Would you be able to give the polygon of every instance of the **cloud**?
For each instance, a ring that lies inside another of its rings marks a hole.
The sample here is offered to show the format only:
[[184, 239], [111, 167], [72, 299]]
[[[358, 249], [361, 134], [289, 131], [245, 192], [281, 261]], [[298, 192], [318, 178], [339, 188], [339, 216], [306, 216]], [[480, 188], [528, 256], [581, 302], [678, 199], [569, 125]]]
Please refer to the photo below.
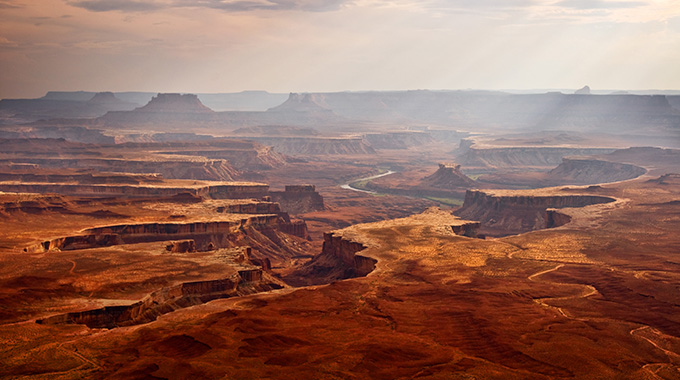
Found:
[[132, 12], [147, 11], [162, 8], [162, 4], [154, 1], [117, 0], [89, 0], [85, 1], [70, 1], [69, 4], [73, 6], [81, 8], [94, 12], [120, 11], [127, 12]]
[[594, 0], [562, 0], [555, 4], [556, 6], [560, 7], [585, 10], [592, 9], [611, 9], [634, 8], [647, 5], [647, 2], [637, 1], [616, 1]]
[[0, 0], [0, 9], [10, 9], [21, 8], [21, 5], [14, 4], [14, 2], [12, 1], [6, 1]]
[[120, 11], [125, 12], [141, 12], [173, 8], [205, 8], [236, 12], [260, 10], [294, 10], [318, 12], [330, 11], [339, 9], [348, 0], [195, 0], [82, 0], [68, 1], [70, 5], [94, 12]]

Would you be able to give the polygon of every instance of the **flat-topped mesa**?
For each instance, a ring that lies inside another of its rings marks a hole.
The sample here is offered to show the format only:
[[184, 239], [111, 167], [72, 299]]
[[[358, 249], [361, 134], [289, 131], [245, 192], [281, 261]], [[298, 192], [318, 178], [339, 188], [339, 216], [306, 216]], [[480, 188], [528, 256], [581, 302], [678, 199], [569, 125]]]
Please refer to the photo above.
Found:
[[454, 214], [464, 219], [481, 221], [480, 231], [487, 235], [500, 236], [515, 234], [562, 225], [568, 222], [567, 218], [559, 215], [555, 209], [570, 207], [583, 207], [591, 205], [614, 202], [614, 198], [602, 196], [585, 194], [562, 194], [557, 191], [509, 191], [487, 190], [467, 190], [463, 206], [458, 210]]
[[113, 92], [98, 92], [87, 102], [90, 104], [106, 104], [104, 105], [113, 104], [126, 104], [122, 100], [116, 97]]
[[[258, 231], [265, 234], [279, 232], [303, 238], [309, 238], [305, 222], [298, 220], [294, 221], [286, 220], [279, 214], [263, 214], [261, 215], [236, 216], [231, 220], [183, 222], [155, 222], [122, 224], [91, 228], [82, 231], [81, 235], [62, 237], [46, 241], [24, 248], [24, 252], [40, 252], [82, 249], [160, 241], [189, 240], [193, 242], [193, 250], [204, 251], [215, 248], [232, 246], [234, 241], [239, 239], [253, 231]], [[170, 252], [174, 244], [170, 244]]]
[[268, 109], [267, 112], [297, 112], [328, 113], [329, 115], [333, 115], [333, 111], [325, 104], [322, 94], [311, 94], [307, 93], [303, 94], [295, 93], [290, 93], [288, 98], [285, 102], [278, 106]]
[[285, 191], [270, 191], [269, 193], [273, 201], [278, 202], [283, 210], [292, 214], [299, 214], [314, 211], [324, 210], [325, 206], [323, 198], [316, 190], [314, 185], [304, 184], [306, 185], [289, 185], [285, 186]]
[[173, 113], [213, 113], [214, 111], [202, 104], [197, 95], [193, 94], [165, 93], [160, 93], [154, 97], [144, 106], [136, 109], [134, 112], [150, 112]]
[[0, 191], [22, 193], [55, 193], [59, 194], [92, 197], [121, 197], [128, 198], [151, 197], [170, 197], [180, 194], [189, 194], [199, 197], [217, 199], [236, 199], [253, 198], [260, 199], [268, 194], [269, 186], [265, 184], [245, 182], [210, 182], [195, 184], [158, 185], [154, 184], [126, 185], [104, 184], [80, 184], [58, 183], [23, 183], [11, 181], [13, 182], [0, 182]]
[[42, 157], [26, 156], [0, 159], [0, 165], [19, 163], [35, 164], [42, 168], [51, 169], [65, 168], [70, 169], [84, 169], [112, 173], [138, 173], [142, 174], [157, 173], [168, 179], [185, 179], [229, 181], [237, 177], [239, 173], [226, 159], [210, 159], [203, 157], [192, 157], [171, 155], [155, 156], [143, 159], [103, 158], [80, 157], [76, 155], [68, 157]]
[[612, 148], [584, 148], [562, 147], [531, 146], [513, 147], [483, 147], [473, 146], [464, 150], [464, 153], [458, 156], [457, 160], [467, 168], [475, 168], [477, 172], [493, 171], [499, 168], [508, 171], [525, 171], [529, 168], [536, 170], [549, 170], [560, 164], [565, 156], [587, 156], [612, 153], [616, 149]]
[[548, 183], [581, 185], [622, 181], [636, 178], [646, 173], [646, 169], [632, 164], [612, 162], [599, 159], [572, 157], [565, 157], [560, 165], [555, 168], [548, 173]]
[[422, 179], [422, 183], [432, 187], [445, 189], [459, 187], [469, 188], [477, 183], [468, 177], [460, 171], [461, 165], [452, 163], [439, 163], [439, 169], [433, 174]]

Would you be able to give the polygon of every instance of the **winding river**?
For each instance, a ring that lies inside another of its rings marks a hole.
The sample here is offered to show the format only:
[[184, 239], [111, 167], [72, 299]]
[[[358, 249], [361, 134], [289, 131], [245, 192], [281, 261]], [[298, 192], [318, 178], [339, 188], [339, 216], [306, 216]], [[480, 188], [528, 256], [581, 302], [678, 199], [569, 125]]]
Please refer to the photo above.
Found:
[[340, 186], [341, 188], [350, 190], [372, 194], [377, 194], [379, 193], [373, 191], [356, 188], [351, 186], [351, 183], [370, 180], [396, 173], [395, 171], [389, 170], [388, 171], [384, 173], [363, 178], [353, 180], [347, 183]]

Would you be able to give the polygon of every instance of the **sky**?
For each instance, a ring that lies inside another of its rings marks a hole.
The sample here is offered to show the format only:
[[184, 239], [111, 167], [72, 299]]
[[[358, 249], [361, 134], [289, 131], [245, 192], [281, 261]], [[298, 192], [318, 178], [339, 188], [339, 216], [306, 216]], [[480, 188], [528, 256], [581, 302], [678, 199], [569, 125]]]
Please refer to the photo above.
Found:
[[263, 90], [274, 92], [312, 92], [429, 89], [523, 89], [578, 88], [635, 90], [656, 89], [680, 89], [680, 0], [0, 0], [0, 98], [36, 98], [50, 91], [140, 91], [197, 93]]

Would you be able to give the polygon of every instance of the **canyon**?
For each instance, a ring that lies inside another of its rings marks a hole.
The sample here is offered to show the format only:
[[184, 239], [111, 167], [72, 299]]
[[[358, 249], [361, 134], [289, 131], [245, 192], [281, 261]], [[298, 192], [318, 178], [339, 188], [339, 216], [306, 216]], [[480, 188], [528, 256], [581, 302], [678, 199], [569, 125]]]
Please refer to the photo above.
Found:
[[680, 241], [680, 115], [675, 97], [660, 95], [516, 94], [486, 91], [417, 91], [280, 94], [257, 92], [202, 94], [51, 92], [41, 99], [1, 100], [0, 107], [0, 378], [127, 379], [133, 378], [354, 379], [441, 378], [538, 379], [588, 378], [677, 379], [680, 350], [680, 263], [676, 254]]

